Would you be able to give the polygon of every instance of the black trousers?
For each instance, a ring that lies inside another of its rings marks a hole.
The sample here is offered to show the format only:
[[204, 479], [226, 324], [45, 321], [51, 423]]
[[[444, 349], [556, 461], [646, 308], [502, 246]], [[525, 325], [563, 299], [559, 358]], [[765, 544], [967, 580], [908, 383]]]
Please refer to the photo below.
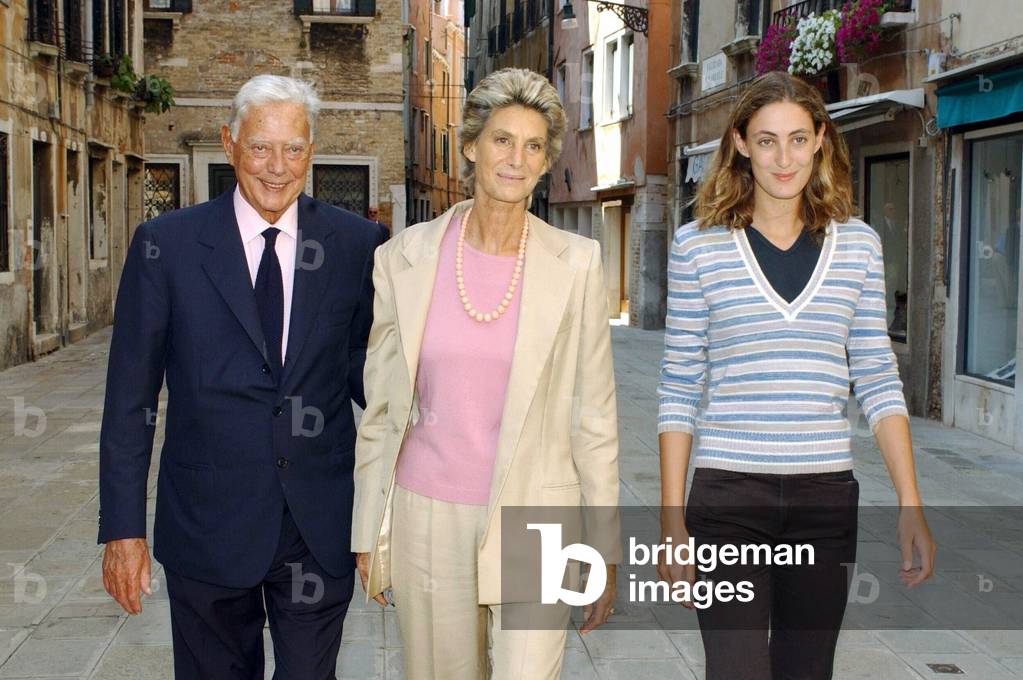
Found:
[[851, 471], [784, 475], [744, 473], [697, 467], [686, 509], [686, 525], [696, 544], [765, 544], [770, 546], [806, 544], [814, 547], [814, 565], [754, 564], [717, 565], [713, 572], [701, 572], [701, 578], [736, 583], [747, 580], [753, 584], [754, 597], [751, 602], [719, 601], [697, 611], [705, 650], [707, 680], [826, 680], [832, 678], [835, 649], [847, 601], [852, 566], [855, 561], [859, 486]]
[[263, 582], [251, 588], [231, 588], [205, 583], [165, 570], [170, 603], [175, 680], [264, 680], [263, 626], [268, 617], [275, 658], [274, 680], [334, 680], [343, 624], [353, 592], [354, 572], [343, 578], [332, 577], [321, 568], [306, 546], [289, 512], [285, 510], [281, 525], [278, 547], [272, 564]]

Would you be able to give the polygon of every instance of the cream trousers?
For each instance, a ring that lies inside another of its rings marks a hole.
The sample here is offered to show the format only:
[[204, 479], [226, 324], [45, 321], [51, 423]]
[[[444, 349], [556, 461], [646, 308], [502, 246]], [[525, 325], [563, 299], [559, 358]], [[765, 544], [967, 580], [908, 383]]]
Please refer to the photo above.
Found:
[[[560, 677], [570, 613], [567, 605], [559, 619], [564, 624], [557, 630], [506, 630], [501, 627], [502, 615], [508, 616], [513, 608], [531, 608], [530, 604], [478, 605], [477, 556], [487, 517], [487, 507], [452, 503], [422, 496], [396, 485], [393, 498], [391, 571], [393, 596], [404, 647], [407, 680], [555, 680]], [[523, 621], [523, 609], [514, 612], [517, 621]]]

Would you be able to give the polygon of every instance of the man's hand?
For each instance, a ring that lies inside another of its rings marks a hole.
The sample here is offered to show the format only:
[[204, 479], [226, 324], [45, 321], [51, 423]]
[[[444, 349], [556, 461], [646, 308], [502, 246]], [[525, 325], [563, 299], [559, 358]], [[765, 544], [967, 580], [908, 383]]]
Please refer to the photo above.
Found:
[[612, 606], [616, 595], [616, 565], [606, 565], [607, 571], [605, 589], [599, 598], [593, 603], [584, 607], [583, 613], [585, 620], [579, 633], [583, 634], [587, 633], [606, 623], [613, 610]]
[[[369, 553], [356, 553], [356, 559], [357, 567], [361, 581], [362, 587], [366, 592], [369, 575]], [[381, 592], [372, 599], [382, 606], [386, 607], [389, 603]]]
[[103, 582], [105, 589], [122, 607], [128, 614], [139, 614], [142, 610], [140, 591], [152, 596], [151, 579], [151, 562], [147, 542], [142, 538], [128, 538], [115, 540], [106, 543], [102, 564]]

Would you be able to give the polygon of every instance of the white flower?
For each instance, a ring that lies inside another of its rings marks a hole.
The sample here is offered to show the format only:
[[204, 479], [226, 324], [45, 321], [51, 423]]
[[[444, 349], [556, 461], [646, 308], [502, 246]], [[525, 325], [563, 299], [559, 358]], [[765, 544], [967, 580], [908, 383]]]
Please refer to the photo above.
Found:
[[797, 34], [791, 44], [789, 72], [811, 74], [818, 72], [829, 65], [834, 60], [834, 38], [838, 21], [840, 16], [837, 12], [829, 11], [820, 16], [812, 14], [799, 20], [797, 27]]

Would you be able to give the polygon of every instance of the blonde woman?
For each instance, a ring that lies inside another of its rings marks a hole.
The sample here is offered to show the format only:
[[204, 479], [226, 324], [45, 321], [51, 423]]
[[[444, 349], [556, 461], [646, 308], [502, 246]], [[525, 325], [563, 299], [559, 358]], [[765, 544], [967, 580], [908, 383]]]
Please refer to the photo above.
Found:
[[[501, 508], [508, 506], [616, 506], [618, 499], [616, 402], [606, 301], [599, 246], [593, 241], [555, 229], [526, 211], [534, 187], [559, 154], [566, 119], [555, 90], [539, 73], [507, 68], [487, 77], [467, 97], [459, 143], [465, 162], [464, 178], [475, 199], [455, 205], [435, 220], [408, 228], [377, 251], [374, 278], [376, 297], [365, 372], [367, 403], [357, 442], [352, 546], [366, 593], [384, 605], [384, 591], [390, 584], [405, 649], [406, 672], [409, 679], [468, 680], [489, 676], [488, 624], [491, 630], [493, 678], [559, 678], [569, 617], [565, 606], [552, 629], [508, 630], [501, 623], [521, 602], [505, 602], [501, 592]], [[588, 610], [585, 631], [602, 624], [610, 613], [618, 556], [611, 545], [602, 554], [609, 565], [603, 595]]]
[[[697, 197], [698, 221], [679, 228], [670, 255], [667, 329], [660, 387], [659, 429], [662, 481], [662, 534], [674, 541], [720, 544], [808, 544], [816, 550], [814, 566], [738, 565], [715, 569], [711, 580], [753, 583], [753, 601], [717, 602], [698, 610], [709, 680], [830, 679], [835, 649], [847, 599], [847, 578], [856, 554], [858, 484], [852, 472], [849, 422], [842, 413], [851, 387], [880, 447], [901, 506], [898, 528], [903, 560], [901, 582], [912, 588], [931, 576], [935, 546], [923, 515], [915, 475], [907, 411], [886, 327], [883, 262], [880, 239], [869, 225], [851, 217], [850, 167], [844, 140], [830, 121], [818, 91], [786, 73], [771, 73], [753, 82], [737, 102], [713, 166]], [[695, 568], [663, 564], [658, 571], [667, 581], [695, 580]], [[692, 486], [682, 522], [683, 499], [694, 433], [700, 435]], [[699, 407], [706, 383], [707, 404]]]

